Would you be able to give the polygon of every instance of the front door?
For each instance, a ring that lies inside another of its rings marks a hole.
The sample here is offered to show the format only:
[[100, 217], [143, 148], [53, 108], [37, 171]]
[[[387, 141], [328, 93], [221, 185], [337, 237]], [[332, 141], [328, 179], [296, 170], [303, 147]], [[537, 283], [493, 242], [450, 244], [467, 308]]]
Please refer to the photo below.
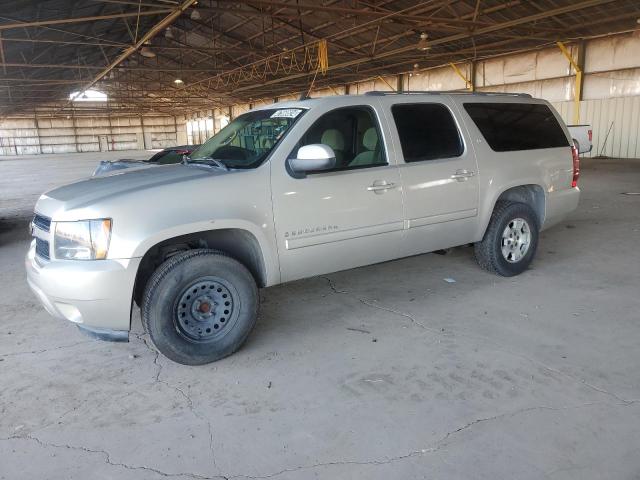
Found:
[[327, 111], [316, 107], [304, 115], [282, 145], [289, 158], [296, 155], [299, 147], [310, 144], [324, 144], [332, 148], [336, 156], [336, 167], [330, 170], [308, 174], [302, 178], [296, 178], [288, 172], [283, 155], [271, 163], [273, 206], [282, 281], [288, 281], [318, 274], [342, 270], [396, 258], [400, 255], [403, 225], [402, 196], [398, 168], [390, 162], [378, 112], [369, 105], [361, 106], [347, 106]]
[[386, 114], [390, 120], [393, 139], [401, 147], [397, 149], [399, 157], [397, 162], [404, 189], [406, 239], [404, 246], [406, 256], [472, 242], [477, 229], [478, 213], [478, 170], [472, 146], [466, 144], [461, 129], [452, 112], [454, 107], [445, 96], [431, 103], [413, 101], [409, 95], [401, 98], [391, 96], [383, 98]]

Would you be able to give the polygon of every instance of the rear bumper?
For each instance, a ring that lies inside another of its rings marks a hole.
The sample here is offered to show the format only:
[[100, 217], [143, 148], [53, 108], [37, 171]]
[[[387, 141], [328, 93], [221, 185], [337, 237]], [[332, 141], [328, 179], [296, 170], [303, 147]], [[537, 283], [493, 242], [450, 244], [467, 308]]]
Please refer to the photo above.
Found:
[[95, 337], [101, 331], [106, 337], [108, 332], [116, 332], [111, 335], [120, 339], [129, 331], [133, 288], [140, 258], [113, 260], [89, 261], [45, 261], [35, 256], [35, 243], [33, 241], [25, 260], [28, 284], [48, 312], [54, 317], [69, 320], [88, 330], [93, 331]]
[[577, 187], [549, 193], [546, 200], [546, 206], [545, 219], [542, 228], [544, 230], [562, 221], [572, 212], [577, 208], [580, 197], [580, 191]]

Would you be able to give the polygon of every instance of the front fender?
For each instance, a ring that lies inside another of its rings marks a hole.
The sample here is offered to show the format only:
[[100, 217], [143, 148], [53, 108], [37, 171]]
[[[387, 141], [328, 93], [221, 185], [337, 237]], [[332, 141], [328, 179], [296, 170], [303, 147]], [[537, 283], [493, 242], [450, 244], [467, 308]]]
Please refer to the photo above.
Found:
[[280, 283], [279, 267], [275, 247], [269, 240], [269, 237], [259, 226], [247, 221], [235, 219], [223, 219], [221, 220], [212, 220], [195, 222], [172, 226], [158, 231], [147, 237], [135, 246], [133, 253], [133, 257], [142, 257], [154, 246], [171, 239], [187, 235], [193, 235], [198, 233], [211, 232], [218, 230], [229, 230], [233, 229], [247, 232], [255, 238], [260, 248], [264, 263], [266, 286]]

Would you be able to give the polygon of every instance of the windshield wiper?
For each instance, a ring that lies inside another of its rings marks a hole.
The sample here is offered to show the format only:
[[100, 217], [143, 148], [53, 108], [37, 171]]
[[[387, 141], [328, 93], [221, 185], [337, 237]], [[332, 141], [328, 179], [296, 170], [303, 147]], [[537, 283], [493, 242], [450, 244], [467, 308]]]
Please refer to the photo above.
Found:
[[190, 163], [199, 164], [203, 164], [217, 167], [227, 171], [229, 170], [228, 166], [220, 160], [210, 157], [203, 157], [192, 159], [186, 156], [185, 156], [182, 163], [186, 164]]

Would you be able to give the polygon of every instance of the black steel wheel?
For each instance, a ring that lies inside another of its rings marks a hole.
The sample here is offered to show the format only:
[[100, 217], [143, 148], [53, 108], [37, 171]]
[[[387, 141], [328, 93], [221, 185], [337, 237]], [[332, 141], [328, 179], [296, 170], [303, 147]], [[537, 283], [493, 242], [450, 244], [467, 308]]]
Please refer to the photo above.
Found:
[[243, 344], [255, 324], [259, 300], [256, 283], [248, 270], [242, 264], [220, 252], [207, 249], [197, 249], [179, 254], [165, 261], [152, 275], [145, 290], [142, 307], [143, 324], [154, 344], [163, 355], [181, 364], [196, 365], [210, 363], [233, 353]]
[[225, 280], [219, 277], [209, 276], [198, 279], [186, 288], [176, 302], [174, 320], [177, 331], [187, 340], [195, 342], [211, 342], [224, 335], [231, 329], [238, 316], [238, 310], [234, 308], [234, 298], [238, 297], [237, 290]]

